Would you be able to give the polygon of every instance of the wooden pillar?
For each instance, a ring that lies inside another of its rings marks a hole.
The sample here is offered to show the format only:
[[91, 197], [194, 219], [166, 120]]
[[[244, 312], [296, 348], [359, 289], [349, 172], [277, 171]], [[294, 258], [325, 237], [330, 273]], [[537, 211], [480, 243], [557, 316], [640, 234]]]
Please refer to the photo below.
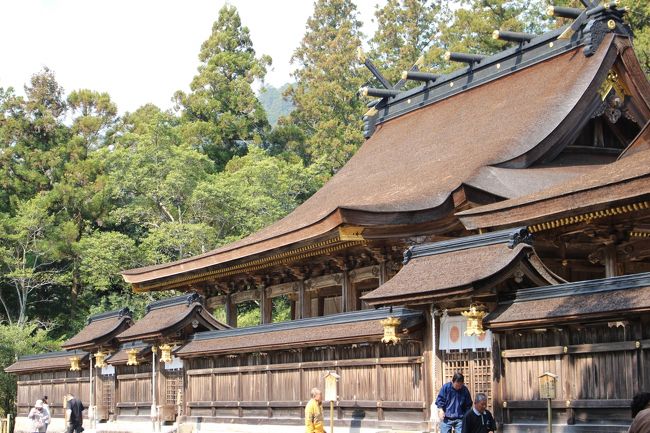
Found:
[[354, 288], [350, 281], [349, 274], [347, 267], [342, 268], [341, 291], [341, 311], [344, 312], [352, 311], [356, 309], [356, 303], [354, 293]]
[[272, 298], [268, 297], [265, 289], [264, 284], [260, 284], [258, 287], [260, 291], [260, 316], [262, 324], [267, 324], [272, 322]]
[[380, 269], [378, 278], [379, 282], [379, 286], [383, 285], [387, 280], [387, 264], [386, 260], [380, 260], [379, 263], [379, 269]]
[[236, 328], [237, 326], [237, 308], [236, 304], [232, 302], [232, 296], [229, 292], [226, 296], [226, 301], [224, 306], [226, 315], [226, 321], [229, 326]]
[[307, 290], [306, 286], [305, 281], [301, 279], [298, 282], [298, 318], [306, 318], [311, 317], [311, 293]]
[[606, 278], [617, 276], [617, 253], [615, 244], [611, 244], [604, 247], [604, 258], [605, 270]]
[[319, 297], [317, 293], [317, 306], [316, 317], [319, 317], [324, 315], [324, 297], [320, 296]]

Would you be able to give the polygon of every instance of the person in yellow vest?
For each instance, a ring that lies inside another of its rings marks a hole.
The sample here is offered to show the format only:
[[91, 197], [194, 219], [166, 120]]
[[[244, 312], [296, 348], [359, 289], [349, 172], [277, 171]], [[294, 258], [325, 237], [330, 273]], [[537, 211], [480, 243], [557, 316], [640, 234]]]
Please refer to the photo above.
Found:
[[322, 403], [322, 394], [321, 390], [317, 388], [313, 388], [311, 391], [311, 399], [305, 407], [305, 417], [306, 433], [325, 433], [324, 426]]

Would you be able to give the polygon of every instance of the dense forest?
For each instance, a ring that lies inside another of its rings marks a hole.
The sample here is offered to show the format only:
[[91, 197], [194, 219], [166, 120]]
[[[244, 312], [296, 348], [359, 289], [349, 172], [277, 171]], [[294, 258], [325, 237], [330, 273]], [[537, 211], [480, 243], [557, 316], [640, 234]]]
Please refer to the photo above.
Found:
[[[563, 23], [544, 16], [546, 4], [540, 0], [462, 0], [453, 7], [438, 0], [389, 0], [375, 12], [376, 34], [364, 35], [353, 0], [317, 0], [303, 37], [293, 54], [294, 82], [282, 90], [270, 89], [258, 99], [253, 86], [263, 81], [272, 58], [255, 52], [248, 30], [232, 5], [219, 10], [209, 38], [199, 47], [197, 72], [187, 91], [173, 94], [174, 110], [164, 111], [150, 103], [122, 116], [108, 94], [86, 89], [62, 89], [52, 71], [44, 67], [29, 79], [22, 96], [0, 82], [0, 369], [12, 363], [16, 356], [55, 348], [80, 329], [88, 315], [128, 305], [138, 315], [147, 302], [169, 294], [134, 294], [121, 278], [119, 270], [171, 261], [199, 254], [247, 235], [283, 217], [311, 195], [350, 158], [363, 141], [361, 116], [367, 103], [356, 94], [360, 86], [373, 83], [370, 75], [356, 60], [357, 47], [368, 46], [369, 56], [393, 83], [423, 53], [428, 71], [451, 70], [440, 56], [447, 49], [489, 54], [503, 49], [505, 43], [491, 39], [492, 29], [541, 32]], [[629, 8], [628, 20], [636, 33], [635, 47], [646, 71], [650, 71], [650, 3], [643, 0], [623, 0]], [[0, 370], [0, 415], [12, 410], [14, 381]], [[244, 311], [240, 323], [255, 323], [255, 314]], [[287, 311], [276, 311], [275, 320], [282, 320]]]

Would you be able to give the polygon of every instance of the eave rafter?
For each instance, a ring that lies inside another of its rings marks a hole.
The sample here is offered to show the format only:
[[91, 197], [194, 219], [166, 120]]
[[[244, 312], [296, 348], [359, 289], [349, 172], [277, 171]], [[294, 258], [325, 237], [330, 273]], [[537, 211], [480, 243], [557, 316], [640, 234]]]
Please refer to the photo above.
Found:
[[365, 246], [367, 242], [363, 236], [363, 228], [357, 227], [341, 227], [333, 238], [295, 248], [265, 257], [245, 262], [197, 273], [182, 275], [159, 281], [155, 281], [145, 284], [133, 284], [134, 291], [141, 292], [172, 289], [184, 285], [191, 285], [203, 282], [207, 280], [213, 280], [234, 275], [251, 273], [281, 265], [286, 266], [297, 261], [317, 256], [330, 254], [357, 246]]

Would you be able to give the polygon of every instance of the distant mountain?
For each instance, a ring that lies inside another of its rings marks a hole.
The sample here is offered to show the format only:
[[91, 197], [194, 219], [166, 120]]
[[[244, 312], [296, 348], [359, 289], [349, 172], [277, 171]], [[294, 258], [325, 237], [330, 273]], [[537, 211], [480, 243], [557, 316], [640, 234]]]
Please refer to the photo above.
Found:
[[278, 88], [276, 88], [270, 85], [263, 87], [258, 94], [258, 99], [261, 103], [267, 114], [268, 120], [271, 126], [275, 126], [279, 117], [287, 115], [295, 108], [290, 101], [284, 99], [282, 95], [289, 85], [288, 83]]

